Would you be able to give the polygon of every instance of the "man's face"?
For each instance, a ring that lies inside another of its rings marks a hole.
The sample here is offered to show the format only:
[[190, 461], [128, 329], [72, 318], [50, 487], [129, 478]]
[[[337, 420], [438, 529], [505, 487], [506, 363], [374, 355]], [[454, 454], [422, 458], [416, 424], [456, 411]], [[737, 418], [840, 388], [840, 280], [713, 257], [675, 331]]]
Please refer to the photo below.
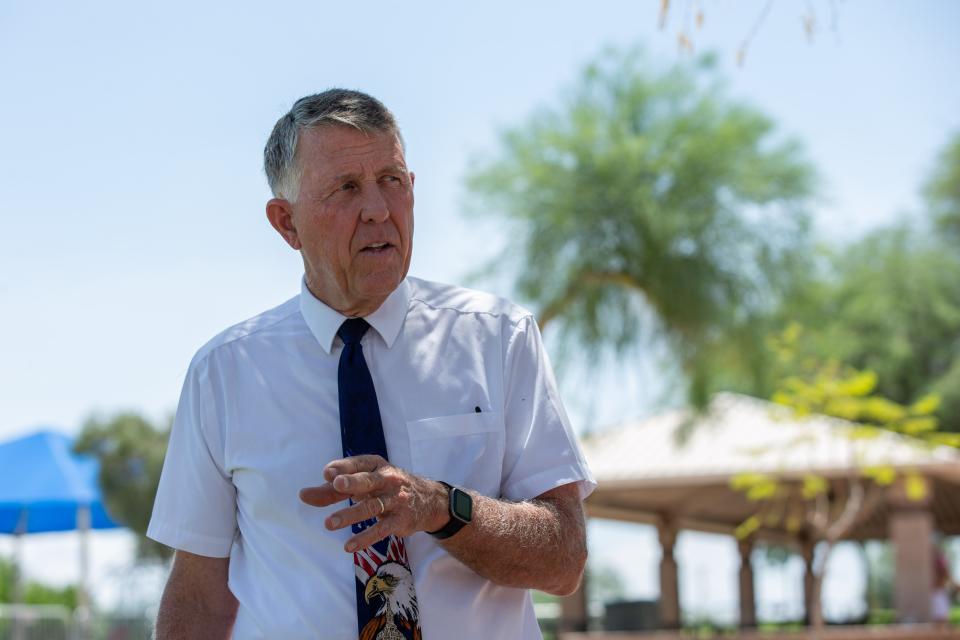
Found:
[[[377, 309], [405, 277], [411, 260], [413, 225], [413, 174], [407, 169], [401, 144], [397, 136], [390, 133], [365, 133], [348, 126], [328, 126], [301, 132], [297, 160], [304, 171], [296, 203], [274, 200], [267, 205], [268, 217], [289, 243], [302, 254], [308, 287], [316, 297], [345, 315], [366, 315]], [[276, 221], [270, 207], [283, 202], [288, 222]]]

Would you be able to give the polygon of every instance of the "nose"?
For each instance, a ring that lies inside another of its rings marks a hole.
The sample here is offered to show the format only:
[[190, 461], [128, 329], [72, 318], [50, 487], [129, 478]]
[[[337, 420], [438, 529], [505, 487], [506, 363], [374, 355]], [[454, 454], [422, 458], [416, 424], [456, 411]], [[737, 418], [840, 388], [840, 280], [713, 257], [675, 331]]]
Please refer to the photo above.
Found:
[[385, 222], [390, 216], [389, 206], [387, 200], [378, 185], [372, 185], [364, 190], [364, 197], [360, 214], [362, 222], [379, 223]]

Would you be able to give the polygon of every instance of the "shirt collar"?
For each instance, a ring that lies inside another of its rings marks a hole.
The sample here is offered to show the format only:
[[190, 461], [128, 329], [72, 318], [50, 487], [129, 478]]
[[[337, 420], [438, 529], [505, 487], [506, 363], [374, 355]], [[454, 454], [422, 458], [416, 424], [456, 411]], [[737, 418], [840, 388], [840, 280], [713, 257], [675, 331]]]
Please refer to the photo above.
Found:
[[[309, 291], [304, 277], [301, 283], [300, 307], [301, 313], [312, 333], [326, 353], [331, 354], [333, 347], [334, 339], [341, 325], [347, 318], [318, 299]], [[377, 331], [389, 349], [393, 345], [402, 327], [409, 304], [410, 294], [408, 281], [404, 279], [378, 309], [363, 318]]]

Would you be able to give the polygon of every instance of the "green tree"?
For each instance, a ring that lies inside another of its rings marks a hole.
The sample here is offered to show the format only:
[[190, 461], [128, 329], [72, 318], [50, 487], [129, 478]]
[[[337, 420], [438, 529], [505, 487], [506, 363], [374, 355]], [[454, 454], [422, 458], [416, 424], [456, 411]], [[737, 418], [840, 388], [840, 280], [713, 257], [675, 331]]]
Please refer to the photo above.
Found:
[[[835, 254], [818, 274], [797, 280], [770, 322], [783, 326], [795, 321], [806, 328], [801, 357], [822, 362], [831, 358], [856, 369], [874, 371], [878, 377], [878, 394], [902, 404], [910, 404], [933, 392], [942, 398], [937, 414], [942, 430], [960, 432], [960, 254], [934, 239], [900, 225], [875, 232]], [[758, 395], [770, 396], [770, 389], [749, 384], [731, 385]], [[775, 364], [767, 364], [772, 380], [780, 379]]]
[[16, 569], [13, 563], [1, 557], [0, 558], [0, 602], [6, 603], [14, 601], [14, 584], [16, 580]]
[[933, 220], [939, 230], [943, 232], [954, 242], [960, 240], [960, 133], [956, 133], [940, 153], [933, 171], [924, 188], [924, 194]]
[[596, 356], [608, 346], [621, 355], [645, 334], [667, 339], [687, 375], [692, 400], [704, 403], [713, 369], [707, 356], [722, 334], [743, 366], [750, 366], [758, 349], [750, 320], [775, 303], [779, 276], [805, 261], [808, 218], [805, 211], [813, 191], [814, 173], [796, 142], [778, 136], [773, 122], [759, 112], [728, 97], [710, 56], [660, 72], [638, 52], [610, 52], [586, 67], [572, 95], [557, 109], [541, 109], [525, 125], [505, 132], [497, 157], [479, 163], [467, 184], [477, 204], [507, 219], [513, 242], [496, 262], [516, 274], [516, 292], [536, 308], [542, 327], [557, 321], [561, 343], [581, 345]]
[[860, 545], [867, 570], [867, 597], [868, 609], [872, 612], [873, 617], [880, 618], [892, 610], [894, 606], [894, 559], [892, 545], [887, 541], [864, 542]]
[[[880, 395], [907, 405], [932, 392], [943, 398], [937, 416], [943, 430], [960, 432], [960, 253], [956, 249], [960, 240], [960, 134], [944, 147], [924, 188], [929, 216], [937, 224], [936, 235], [904, 223], [880, 229], [848, 245], [819, 251], [812, 265], [780, 275], [784, 288], [779, 305], [765, 322], [767, 333], [797, 321], [806, 328], [805, 356], [820, 361], [835, 359], [856, 369], [876, 371]], [[752, 352], [756, 361], [750, 370], [740, 366], [735, 359], [736, 341], [727, 345], [721, 335], [709, 360], [715, 367], [712, 390], [734, 390], [768, 398], [782, 373], [767, 352]], [[765, 323], [754, 321], [744, 327], [749, 333]]]
[[[22, 586], [22, 602], [28, 604], [61, 605], [73, 610], [77, 605], [77, 590], [75, 586], [69, 586], [57, 588], [33, 581], [29, 581]], [[14, 586], [16, 570], [12, 562], [0, 557], [0, 603], [11, 603], [14, 599]]]
[[132, 413], [122, 413], [109, 418], [94, 416], [85, 423], [75, 445], [76, 451], [95, 455], [101, 464], [99, 480], [109, 512], [126, 526], [139, 534], [137, 551], [140, 557], [166, 558], [171, 554], [169, 549], [145, 537], [166, 451], [170, 422], [164, 428], [158, 428], [139, 415]]

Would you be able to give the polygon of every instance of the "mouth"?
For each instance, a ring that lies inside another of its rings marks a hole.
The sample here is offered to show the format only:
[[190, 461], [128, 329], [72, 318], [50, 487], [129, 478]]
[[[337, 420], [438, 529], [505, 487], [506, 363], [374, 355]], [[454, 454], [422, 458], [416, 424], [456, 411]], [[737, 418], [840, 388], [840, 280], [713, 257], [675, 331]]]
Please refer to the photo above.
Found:
[[365, 245], [361, 250], [361, 253], [375, 255], [384, 253], [395, 247], [394, 245], [388, 242], [376, 242]]

